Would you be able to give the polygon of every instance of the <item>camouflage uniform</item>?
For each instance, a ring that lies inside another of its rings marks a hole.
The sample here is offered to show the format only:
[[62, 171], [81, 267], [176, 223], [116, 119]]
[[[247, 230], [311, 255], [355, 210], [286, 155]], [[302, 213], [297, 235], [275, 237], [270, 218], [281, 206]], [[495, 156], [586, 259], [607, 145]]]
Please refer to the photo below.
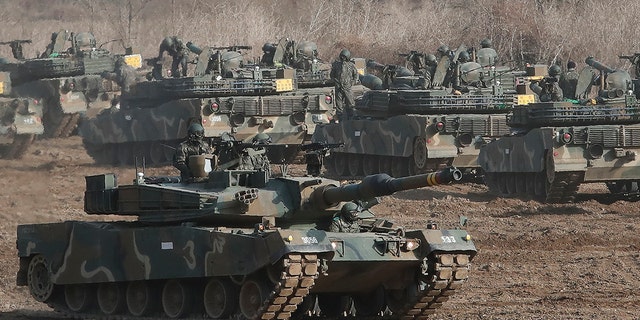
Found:
[[575, 69], [575, 63], [569, 60], [568, 64], [568, 68], [567, 72], [563, 74], [560, 80], [560, 86], [563, 91], [564, 97], [570, 99], [575, 99], [575, 93], [579, 76], [579, 73]]
[[563, 92], [556, 77], [545, 77], [540, 84], [533, 82], [531, 83], [530, 87], [539, 97], [540, 102], [563, 101], [564, 97]]
[[357, 220], [350, 222], [345, 220], [342, 216], [338, 215], [333, 218], [329, 230], [331, 232], [356, 233], [360, 232], [360, 228], [359, 224]]
[[112, 73], [106, 72], [102, 74], [102, 77], [116, 82], [121, 88], [121, 94], [124, 95], [130, 92], [130, 87], [137, 82], [137, 76], [135, 68], [125, 63], [123, 59], [117, 59], [115, 66], [115, 72]]
[[350, 54], [347, 56], [343, 55], [344, 52], [349, 53], [344, 49], [340, 56], [340, 59], [333, 62], [330, 74], [330, 76], [335, 85], [335, 105], [338, 117], [341, 117], [344, 112], [346, 112], [347, 117], [351, 115], [352, 110], [355, 106], [355, 100], [351, 89], [354, 84], [357, 83], [358, 75], [356, 67], [354, 62], [350, 61]]
[[[197, 137], [193, 136], [190, 132], [187, 140], [179, 144], [174, 155], [173, 165], [181, 172], [181, 177], [182, 181], [187, 181], [193, 176], [189, 167], [189, 157], [193, 155], [197, 155], [208, 154], [213, 152], [212, 148], [205, 142], [202, 139], [202, 137]], [[191, 126], [189, 130], [191, 132]]]
[[359, 205], [353, 202], [348, 202], [342, 206], [340, 213], [335, 216], [334, 217], [330, 225], [329, 230], [331, 232], [335, 232], [356, 233], [360, 232], [360, 227], [358, 221], [358, 216], [361, 209]]
[[481, 48], [477, 53], [477, 62], [483, 67], [490, 66], [494, 66], [497, 64], [498, 56], [496, 50], [491, 47], [492, 43], [490, 39], [486, 38], [480, 42]]
[[187, 48], [179, 38], [174, 36], [172, 37], [166, 37], [162, 42], [160, 46], [158, 58], [158, 63], [162, 62], [163, 53], [166, 52], [173, 57], [171, 72], [173, 77], [179, 77], [178, 67], [180, 66], [182, 70], [181, 71], [182, 76], [187, 76]]

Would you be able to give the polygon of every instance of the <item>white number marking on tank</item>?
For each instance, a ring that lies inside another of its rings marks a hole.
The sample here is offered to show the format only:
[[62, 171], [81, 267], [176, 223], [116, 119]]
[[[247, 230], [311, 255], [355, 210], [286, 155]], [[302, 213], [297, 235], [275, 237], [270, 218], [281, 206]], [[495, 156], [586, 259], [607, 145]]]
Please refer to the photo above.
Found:
[[451, 236], [441, 236], [441, 238], [444, 244], [445, 243], [456, 243], [455, 237]]
[[306, 244], [317, 244], [318, 242], [317, 238], [315, 237], [301, 237], [303, 243]]
[[26, 124], [35, 124], [35, 120], [32, 118], [24, 118], [23, 121]]
[[173, 242], [161, 242], [161, 249], [164, 250], [172, 250], [173, 248]]
[[213, 122], [220, 122], [222, 121], [222, 117], [220, 116], [210, 116], [210, 121]]
[[360, 137], [361, 135], [361, 131], [355, 131], [354, 134], [355, 137]]

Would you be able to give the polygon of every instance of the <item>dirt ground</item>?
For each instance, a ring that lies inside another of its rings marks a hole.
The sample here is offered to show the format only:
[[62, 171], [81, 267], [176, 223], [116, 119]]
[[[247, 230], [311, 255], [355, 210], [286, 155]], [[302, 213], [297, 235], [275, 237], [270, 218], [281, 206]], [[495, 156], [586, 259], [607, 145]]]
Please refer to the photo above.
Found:
[[[431, 219], [444, 227], [457, 227], [460, 214], [469, 218], [466, 228], [472, 235], [478, 250], [469, 280], [435, 315], [435, 319], [639, 319], [640, 287], [640, 236], [638, 223], [640, 202], [617, 201], [607, 205], [597, 202], [607, 192], [603, 184], [582, 185], [579, 203], [562, 205], [548, 205], [533, 201], [497, 198], [489, 194], [482, 184], [458, 184], [402, 192], [383, 198], [375, 213], [413, 227], [422, 227]], [[87, 216], [83, 212], [84, 176], [110, 172], [116, 173], [121, 184], [134, 179], [134, 169], [96, 166], [85, 152], [78, 136], [69, 139], [38, 140], [23, 159], [18, 161], [0, 160], [0, 287], [0, 319], [33, 319], [56, 318], [56, 314], [30, 297], [27, 288], [15, 286], [15, 277], [18, 267], [16, 252], [16, 228], [18, 224], [52, 222], [68, 220], [108, 220], [116, 217]], [[173, 168], [147, 168], [147, 175], [177, 173]]]

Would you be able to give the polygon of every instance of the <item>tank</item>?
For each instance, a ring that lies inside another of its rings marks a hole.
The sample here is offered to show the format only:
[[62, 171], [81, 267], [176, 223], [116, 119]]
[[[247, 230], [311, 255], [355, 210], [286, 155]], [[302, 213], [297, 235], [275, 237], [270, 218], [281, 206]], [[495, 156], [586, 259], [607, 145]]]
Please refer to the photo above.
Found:
[[0, 157], [7, 159], [19, 159], [24, 155], [37, 136], [41, 135], [44, 131], [44, 127], [42, 123], [42, 106], [39, 100], [31, 98], [11, 98], [11, 81], [9, 72], [0, 72]]
[[[480, 177], [482, 173], [477, 163], [477, 156], [482, 146], [494, 138], [507, 134], [509, 130], [505, 115], [515, 105], [533, 101], [533, 96], [525, 93], [517, 94], [514, 86], [510, 87], [502, 84], [500, 77], [515, 77], [515, 73], [499, 74], [494, 69], [478, 73], [495, 75], [488, 78], [483, 76], [485, 83], [470, 85], [463, 76], [456, 82], [450, 80], [438, 86], [436, 77], [450, 79], [460, 75], [458, 67], [449, 69], [449, 64], [441, 62], [432, 72], [433, 77], [421, 73], [406, 75], [414, 72], [403, 66], [384, 66], [374, 63], [369, 65], [382, 71], [381, 80], [366, 83], [377, 83], [383, 87], [366, 92], [356, 102], [356, 109], [353, 117], [341, 120], [337, 123], [324, 124], [317, 128], [311, 141], [321, 143], [344, 143], [342, 147], [334, 148], [324, 162], [327, 176], [349, 179], [377, 173], [388, 173], [396, 177], [428, 172], [452, 165], [464, 170], [466, 178]], [[443, 67], [450, 74], [440, 72]], [[416, 56], [415, 52], [406, 56]], [[466, 63], [461, 66], [469, 67]]]
[[[86, 32], [76, 33], [61, 30], [52, 35], [52, 41], [42, 55], [37, 58], [26, 58], [22, 55], [14, 55], [16, 62], [0, 65], [0, 70], [11, 72], [14, 97], [18, 97], [39, 99], [43, 105], [43, 120], [45, 127], [45, 137], [53, 138], [58, 137], [67, 137], [73, 133], [81, 117], [85, 116], [89, 117], [93, 116], [100, 110], [111, 106], [111, 100], [120, 93], [120, 87], [113, 81], [100, 76], [106, 72], [114, 72], [116, 59], [121, 55], [128, 64], [137, 68], [141, 67], [141, 58], [139, 54], [115, 55], [105, 49], [97, 47], [95, 37], [90, 33]], [[7, 42], [12, 44], [19, 40]]]
[[[460, 180], [460, 172], [453, 167], [434, 173], [395, 179], [383, 174], [368, 176], [360, 183], [341, 185], [338, 181], [313, 177], [270, 177], [269, 172], [246, 166], [242, 156], [237, 167], [222, 170], [219, 165], [207, 173], [206, 156], [193, 156], [193, 167], [201, 169], [190, 183], [179, 182], [179, 177], [146, 177], [141, 171], [131, 185], [119, 185], [113, 173], [86, 177], [85, 206], [86, 214], [129, 216], [130, 221], [92, 222], [69, 221], [56, 223], [20, 225], [17, 230], [17, 244], [20, 266], [17, 276], [18, 285], [27, 286], [33, 298], [74, 317], [85, 318], [120, 316], [144, 318], [161, 313], [170, 318], [206, 316], [210, 318], [283, 319], [296, 318], [315, 310], [322, 316], [331, 317], [340, 316], [347, 312], [356, 316], [375, 316], [386, 310], [397, 317], [405, 316], [416, 317], [433, 313], [462, 286], [469, 276], [470, 263], [477, 251], [469, 234], [461, 229], [442, 229], [432, 222], [420, 229], [410, 229], [373, 216], [372, 209], [377, 197], [399, 191]], [[329, 227], [344, 204], [349, 201], [360, 208], [358, 229], [348, 233], [329, 231]], [[256, 155], [256, 149], [241, 148], [243, 154]]]
[[256, 65], [243, 62], [240, 66], [222, 63], [227, 55], [237, 60], [239, 50], [251, 47], [245, 46], [202, 48], [190, 43], [191, 50], [199, 54], [194, 76], [141, 82], [133, 86], [129, 95], [123, 95], [118, 107], [104, 112], [94, 119], [84, 122], [79, 131], [87, 151], [97, 163], [120, 165], [132, 165], [136, 157], [145, 157], [150, 165], [165, 164], [172, 160], [175, 146], [186, 136], [186, 130], [191, 122], [202, 123], [207, 138], [216, 138], [225, 132], [233, 132], [237, 138], [247, 141], [260, 132], [269, 133], [276, 148], [271, 148], [269, 152], [272, 163], [289, 163], [300, 157], [299, 147], [310, 140], [317, 124], [328, 123], [333, 113], [333, 86], [323, 86], [299, 88], [298, 70], [281, 66]]
[[[487, 144], [480, 151], [478, 162], [485, 173], [485, 181], [491, 192], [504, 196], [513, 196], [531, 198], [553, 203], [571, 202], [575, 200], [580, 185], [584, 183], [606, 183], [611, 192], [625, 198], [638, 191], [638, 181], [640, 177], [640, 164], [636, 156], [640, 150], [640, 143], [635, 138], [636, 132], [640, 132], [640, 114], [638, 110], [638, 101], [628, 81], [621, 81], [624, 91], [614, 82], [608, 82], [603, 79], [622, 79], [629, 77], [590, 58], [588, 68], [595, 67], [600, 71], [599, 78], [603, 80], [596, 96], [585, 99], [556, 102], [538, 102], [514, 109], [507, 117], [507, 124], [512, 127], [511, 133]], [[580, 73], [578, 83], [593, 83], [592, 71]], [[586, 90], [577, 96], [583, 96], [592, 90]]]

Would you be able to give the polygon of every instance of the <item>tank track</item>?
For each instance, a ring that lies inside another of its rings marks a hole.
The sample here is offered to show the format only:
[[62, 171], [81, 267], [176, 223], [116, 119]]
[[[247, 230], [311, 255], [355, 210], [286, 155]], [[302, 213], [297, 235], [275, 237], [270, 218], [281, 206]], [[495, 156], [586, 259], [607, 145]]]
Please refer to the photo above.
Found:
[[446, 302], [453, 293], [467, 280], [470, 268], [469, 263], [470, 257], [464, 254], [436, 254], [434, 264], [429, 269], [433, 268], [433, 273], [425, 280], [425, 284], [418, 293], [418, 298], [416, 302], [399, 315], [397, 315], [398, 318], [404, 320], [423, 319], [435, 313], [437, 308], [441, 307], [443, 302]]
[[566, 203], [575, 201], [579, 186], [584, 180], [584, 171], [571, 171], [569, 172], [555, 172], [554, 178], [551, 183], [547, 182], [546, 173], [542, 172], [536, 173], [519, 173], [515, 172], [503, 173], [485, 173], [485, 183], [491, 192], [500, 196], [530, 198], [532, 197], [539, 201], [549, 203]]
[[[274, 287], [268, 297], [262, 304], [259, 310], [260, 315], [257, 319], [265, 320], [278, 319], [289, 319], [302, 301], [309, 293], [311, 288], [315, 283], [319, 270], [319, 260], [315, 254], [289, 254], [283, 261], [284, 269], [280, 276], [280, 280]], [[137, 317], [129, 315], [106, 315], [98, 313], [76, 313], [69, 311], [66, 304], [54, 301], [64, 299], [53, 299], [53, 302], [47, 302], [48, 305], [63, 316], [70, 319], [120, 320], [128, 319], [145, 320], [170, 319], [167, 315], [161, 314], [150, 316]], [[199, 314], [180, 318], [183, 319], [208, 319], [204, 314]], [[227, 319], [234, 320], [246, 319], [238, 310], [238, 313]]]

